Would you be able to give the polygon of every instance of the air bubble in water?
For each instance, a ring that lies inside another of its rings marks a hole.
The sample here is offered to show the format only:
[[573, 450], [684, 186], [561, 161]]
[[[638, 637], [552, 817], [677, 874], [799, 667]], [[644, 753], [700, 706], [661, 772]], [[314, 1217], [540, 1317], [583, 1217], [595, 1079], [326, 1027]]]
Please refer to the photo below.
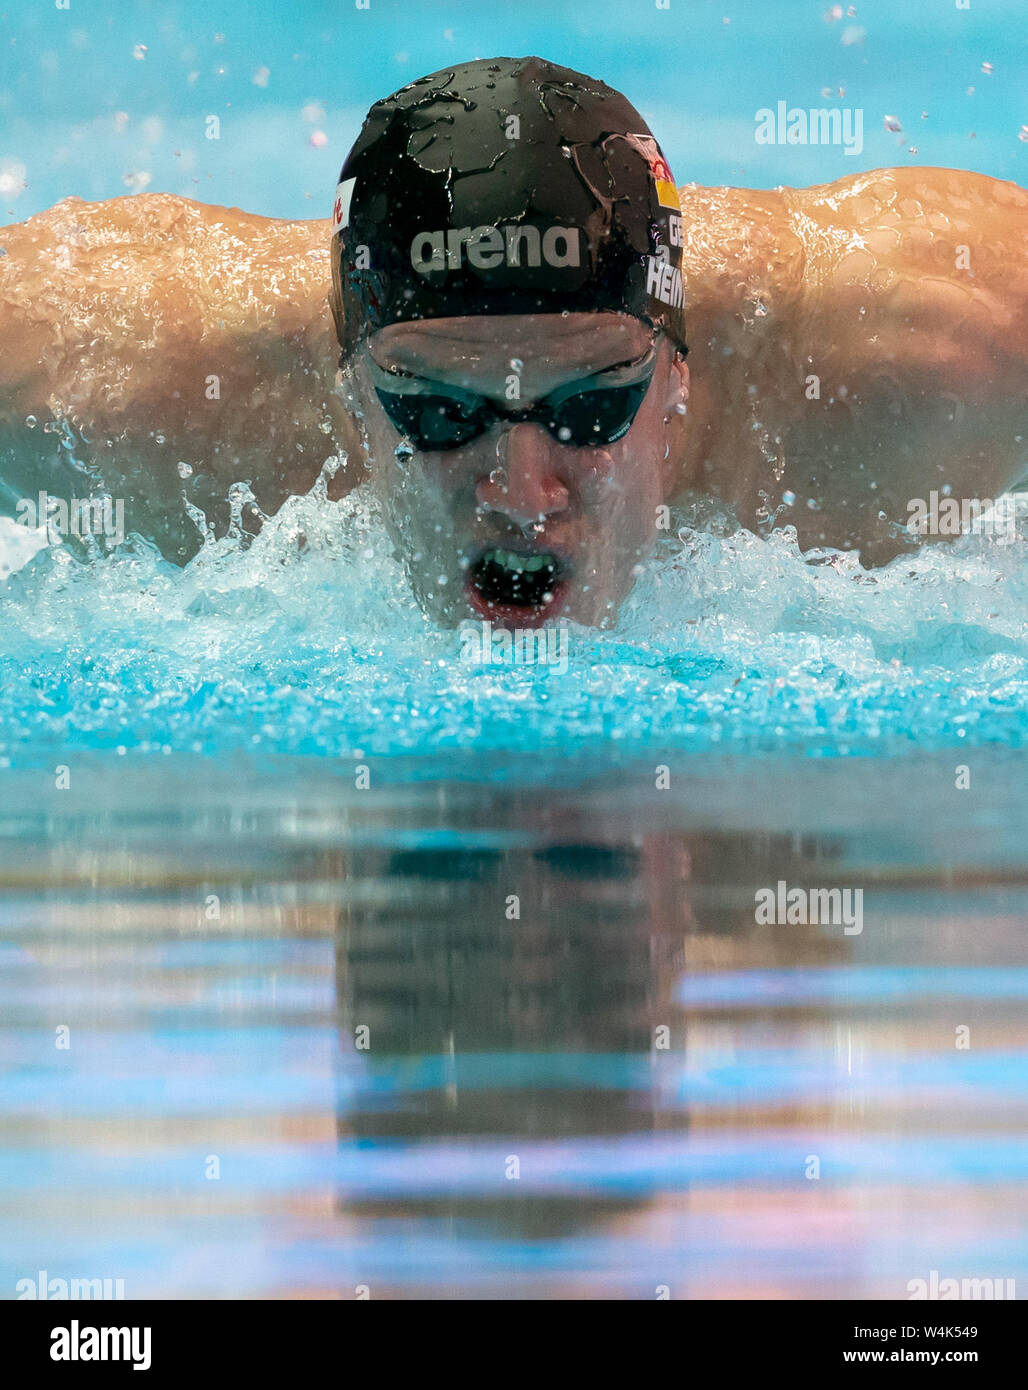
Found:
[[518, 358], [511, 358], [509, 364], [513, 372], [520, 375], [523, 370], [524, 365], [522, 360]]
[[787, 490], [782, 493], [782, 500], [785, 505], [790, 507], [794, 505], [796, 500], [796, 496], [794, 492]]
[[193, 467], [185, 461], [181, 461], [176, 464], [178, 475], [183, 479], [189, 478], [193, 473]]
[[508, 485], [508, 476], [507, 471], [503, 466], [498, 466], [491, 471], [489, 475], [489, 482], [505, 491]]
[[25, 424], [27, 428], [34, 429], [37, 424], [37, 420], [35, 416], [30, 414], [25, 417]]
[[132, 52], [133, 58], [138, 61], [145, 61], [148, 51], [147, 45], [141, 43], [134, 45]]
[[394, 456], [399, 467], [405, 468], [416, 451], [409, 439], [403, 437], [394, 450]]
[[562, 442], [566, 443], [571, 439], [572, 435], [570, 428], [564, 426], [559, 428], [558, 433], [558, 439]]

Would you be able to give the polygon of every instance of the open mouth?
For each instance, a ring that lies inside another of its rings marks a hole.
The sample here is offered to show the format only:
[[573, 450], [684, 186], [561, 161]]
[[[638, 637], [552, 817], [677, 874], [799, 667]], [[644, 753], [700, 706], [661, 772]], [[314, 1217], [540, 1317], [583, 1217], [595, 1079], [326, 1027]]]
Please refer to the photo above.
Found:
[[553, 610], [568, 578], [567, 565], [553, 552], [518, 552], [495, 547], [483, 551], [468, 569], [467, 594], [477, 610], [491, 615], [542, 616]]

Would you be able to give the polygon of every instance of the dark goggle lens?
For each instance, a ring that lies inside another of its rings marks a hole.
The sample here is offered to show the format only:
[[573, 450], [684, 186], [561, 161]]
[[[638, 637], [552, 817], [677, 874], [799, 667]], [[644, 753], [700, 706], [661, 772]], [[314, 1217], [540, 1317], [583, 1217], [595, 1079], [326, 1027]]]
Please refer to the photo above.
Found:
[[376, 393], [386, 413], [396, 429], [420, 450], [439, 451], [459, 448], [487, 430], [494, 420], [532, 419], [544, 425], [558, 442], [575, 447], [589, 447], [613, 443], [628, 432], [650, 385], [648, 379], [626, 386], [582, 391], [566, 397], [555, 405], [540, 404], [535, 410], [508, 414], [497, 410], [484, 398], [478, 398], [475, 405], [447, 395], [390, 392], [376, 387]]
[[613, 443], [629, 430], [649, 387], [649, 379], [628, 386], [580, 392], [565, 399], [553, 411], [547, 426], [551, 433], [562, 442], [578, 447], [586, 447]]
[[444, 450], [458, 448], [488, 428], [490, 413], [483, 402], [478, 408], [470, 409], [461, 402], [449, 396], [393, 393], [376, 388], [376, 393], [394, 427], [418, 448], [425, 450]]

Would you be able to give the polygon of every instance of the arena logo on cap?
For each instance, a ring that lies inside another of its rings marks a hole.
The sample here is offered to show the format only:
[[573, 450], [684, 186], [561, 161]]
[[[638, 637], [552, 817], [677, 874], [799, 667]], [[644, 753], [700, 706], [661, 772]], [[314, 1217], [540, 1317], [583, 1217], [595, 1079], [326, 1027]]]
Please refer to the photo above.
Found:
[[628, 134], [625, 138], [647, 161], [652, 176], [655, 182], [658, 200], [661, 206], [680, 212], [680, 202], [671, 170], [654, 138], [648, 135]]
[[542, 232], [536, 226], [514, 223], [501, 226], [488, 225], [419, 232], [412, 239], [410, 250], [411, 265], [419, 274], [426, 274], [460, 268], [465, 255], [469, 265], [477, 269], [488, 270], [504, 265], [514, 268], [539, 267], [543, 262], [552, 267], [578, 267], [581, 263], [581, 231], [578, 227], [552, 226]]

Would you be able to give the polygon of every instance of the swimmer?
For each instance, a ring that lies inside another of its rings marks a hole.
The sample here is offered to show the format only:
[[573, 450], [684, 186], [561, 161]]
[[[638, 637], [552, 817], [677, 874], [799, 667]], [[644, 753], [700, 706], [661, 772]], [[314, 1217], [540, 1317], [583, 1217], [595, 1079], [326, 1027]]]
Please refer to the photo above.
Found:
[[[659, 536], [664, 506], [703, 493], [727, 505], [754, 531], [795, 525], [800, 546], [857, 549], [865, 565], [886, 562], [913, 542], [904, 530], [915, 497], [996, 498], [1028, 474], [1028, 194], [1015, 185], [973, 173], [931, 168], [878, 170], [809, 189], [676, 188], [655, 136], [625, 98], [601, 82], [536, 58], [472, 61], [422, 79], [374, 106], [342, 171], [331, 223], [278, 221], [156, 193], [91, 204], [70, 198], [0, 235], [0, 507], [46, 488], [52, 496], [81, 495], [83, 469], [126, 505], [126, 526], [154, 539], [169, 558], [184, 564], [202, 541], [184, 502], [224, 532], [229, 485], [245, 480], [256, 502], [242, 516], [248, 530], [315, 482], [328, 454], [347, 453], [327, 495], [370, 484], [424, 611], [442, 625], [481, 615], [528, 626], [562, 616], [599, 627], [611, 623]], [[42, 426], [57, 419], [72, 426], [71, 449]]]

